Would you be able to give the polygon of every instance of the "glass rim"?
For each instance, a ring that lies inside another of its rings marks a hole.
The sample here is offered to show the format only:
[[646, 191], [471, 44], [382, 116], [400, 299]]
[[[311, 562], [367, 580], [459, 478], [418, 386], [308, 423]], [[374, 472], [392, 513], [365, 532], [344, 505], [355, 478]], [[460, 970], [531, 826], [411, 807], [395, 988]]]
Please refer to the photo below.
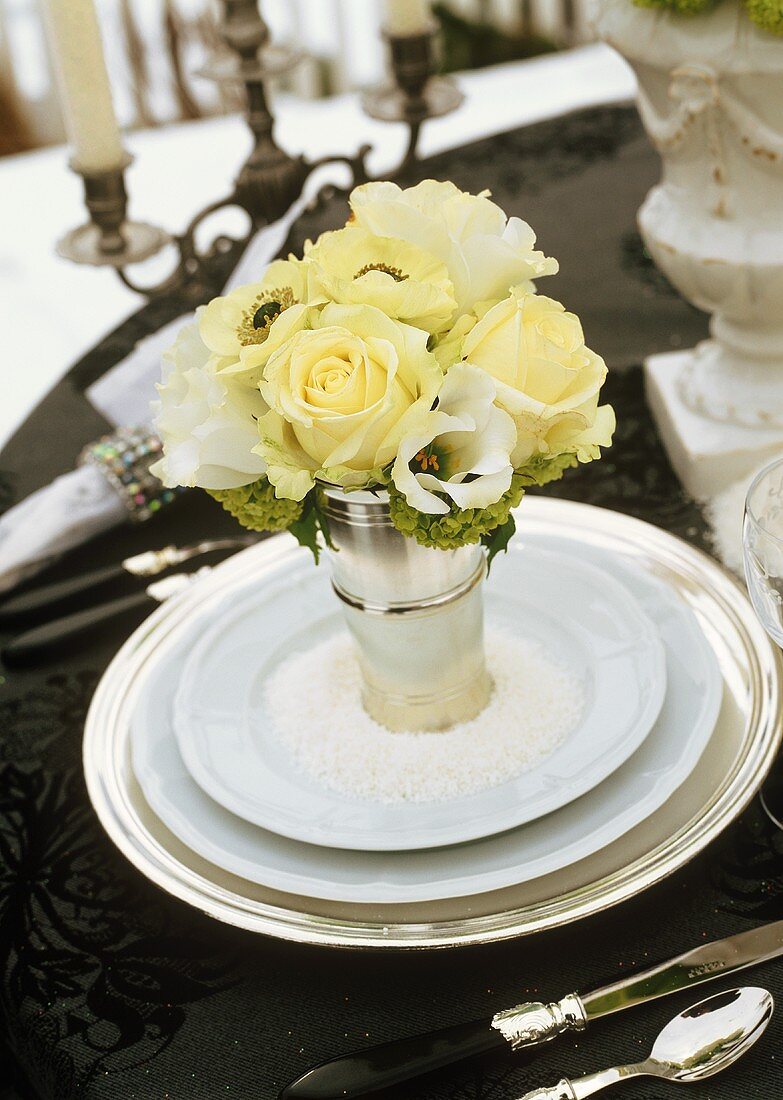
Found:
[[777, 467], [783, 468], [783, 455], [779, 455], [757, 471], [750, 483], [745, 495], [745, 515], [771, 539], [783, 544], [783, 537], [770, 531], [755, 513], [751, 505], [751, 498], [758, 485], [766, 477]]

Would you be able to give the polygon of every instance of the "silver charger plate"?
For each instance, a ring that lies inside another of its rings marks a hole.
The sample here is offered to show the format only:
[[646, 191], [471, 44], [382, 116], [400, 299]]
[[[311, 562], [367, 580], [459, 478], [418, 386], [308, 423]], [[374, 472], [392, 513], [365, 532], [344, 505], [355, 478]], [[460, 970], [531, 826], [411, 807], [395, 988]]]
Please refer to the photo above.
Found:
[[[106, 830], [130, 861], [156, 884], [214, 917], [248, 929], [302, 942], [357, 947], [440, 947], [495, 941], [567, 923], [621, 902], [672, 873], [699, 852], [744, 808], [759, 786], [777, 750], [783, 731], [781, 708], [782, 659], [764, 633], [739, 585], [707, 556], [659, 529], [613, 512], [569, 502], [527, 498], [517, 515], [522, 538], [527, 530], [553, 536], [567, 529], [588, 543], [628, 556], [637, 565], [674, 588], [695, 612], [718, 661], [724, 681], [724, 703], [714, 733], [697, 769], [660, 810], [612, 845], [568, 867], [521, 884], [467, 898], [445, 899], [428, 903], [368, 905], [326, 902], [271, 890], [222, 871], [191, 851], [169, 832], [147, 805], [131, 771], [129, 736], [135, 694], [147, 671], [176, 640], [178, 626], [197, 610], [216, 608], [233, 585], [259, 564], [245, 554], [222, 565], [212, 576], [158, 611], [127, 641], [105, 673], [90, 708], [85, 732], [84, 759], [89, 795]], [[287, 537], [263, 548], [265, 559], [289, 551]]]

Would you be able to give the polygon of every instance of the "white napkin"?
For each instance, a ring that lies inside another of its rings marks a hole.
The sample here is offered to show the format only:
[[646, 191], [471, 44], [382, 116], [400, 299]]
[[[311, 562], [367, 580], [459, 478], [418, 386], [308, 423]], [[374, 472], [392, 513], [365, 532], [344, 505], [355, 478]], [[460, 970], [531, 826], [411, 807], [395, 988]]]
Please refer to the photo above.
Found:
[[44, 488], [33, 493], [0, 518], [0, 591], [5, 591], [37, 572], [64, 551], [125, 520], [129, 514], [118, 493], [114, 492], [98, 469], [90, 465], [63, 475]]
[[[0, 518], [0, 592], [10, 589], [67, 551], [128, 518], [127, 510], [119, 495], [95, 467], [84, 466], [67, 473], [31, 495]], [[115, 426], [136, 426], [146, 424], [150, 421], [150, 402], [155, 396], [155, 385], [160, 375], [160, 358], [181, 327], [191, 319], [192, 313], [176, 319], [138, 343], [132, 352], [86, 391], [86, 398]], [[253, 237], [226, 285], [226, 291], [257, 278], [262, 268], [278, 254], [293, 223], [325, 182], [322, 170], [313, 174], [301, 196], [281, 219], [263, 228]]]

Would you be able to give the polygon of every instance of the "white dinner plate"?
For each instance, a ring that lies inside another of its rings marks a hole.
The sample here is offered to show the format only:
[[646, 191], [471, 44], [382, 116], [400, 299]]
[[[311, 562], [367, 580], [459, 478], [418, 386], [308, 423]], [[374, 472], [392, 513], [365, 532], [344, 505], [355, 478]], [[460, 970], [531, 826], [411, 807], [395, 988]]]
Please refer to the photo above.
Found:
[[550, 813], [597, 785], [627, 760], [647, 736], [661, 708], [666, 688], [666, 660], [659, 632], [626, 587], [609, 570], [584, 561], [580, 556], [531, 541], [513, 547], [489, 578], [486, 595], [488, 625], [537, 643], [579, 678], [586, 700], [579, 724], [552, 753], [532, 769], [496, 786], [445, 801], [384, 803], [352, 797], [326, 787], [305, 773], [282, 742], [267, 709], [265, 686], [283, 660], [345, 629], [325, 568], [315, 569], [310, 561], [295, 560], [262, 583], [251, 581], [224, 606], [193, 626], [190, 651], [181, 670], [173, 712], [176, 737], [185, 765], [200, 787], [218, 803], [246, 821], [293, 839], [327, 847], [375, 851], [402, 851], [450, 845], [499, 833]]
[[[662, 805], [693, 770], [713, 730], [721, 699], [722, 683], [716, 659], [691, 610], [677, 593], [620, 556], [575, 540], [535, 536], [536, 547], [580, 546], [582, 556], [602, 563], [628, 587], [658, 628], [665, 647], [669, 685], [659, 718], [639, 750], [604, 782], [568, 806], [504, 834], [446, 848], [401, 853], [349, 851], [314, 847], [259, 828], [232, 814], [208, 797], [189, 775], [178, 750], [171, 723], [173, 699], [182, 665], [199, 629], [195, 617], [169, 653], [161, 655], [145, 677], [131, 717], [134, 766], [146, 799], [168, 828], [192, 850], [223, 869], [272, 889], [328, 900], [374, 904], [420, 902], [480, 894], [547, 875], [588, 856], [616, 840]], [[498, 601], [488, 600], [488, 620], [503, 613], [504, 577], [513, 577], [513, 566], [505, 559], [497, 573]]]

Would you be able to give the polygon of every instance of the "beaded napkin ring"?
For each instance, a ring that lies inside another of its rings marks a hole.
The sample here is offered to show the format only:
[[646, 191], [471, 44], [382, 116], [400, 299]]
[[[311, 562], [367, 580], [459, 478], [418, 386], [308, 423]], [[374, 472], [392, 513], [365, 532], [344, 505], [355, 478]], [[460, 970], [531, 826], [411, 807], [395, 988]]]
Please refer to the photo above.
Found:
[[128, 510], [130, 521], [140, 523], [150, 518], [164, 506], [172, 501], [182, 489], [165, 488], [157, 477], [150, 472], [150, 466], [160, 457], [162, 446], [160, 439], [145, 428], [121, 428], [84, 448], [79, 457], [78, 465], [92, 465], [99, 469], [112, 487], [121, 497]]

